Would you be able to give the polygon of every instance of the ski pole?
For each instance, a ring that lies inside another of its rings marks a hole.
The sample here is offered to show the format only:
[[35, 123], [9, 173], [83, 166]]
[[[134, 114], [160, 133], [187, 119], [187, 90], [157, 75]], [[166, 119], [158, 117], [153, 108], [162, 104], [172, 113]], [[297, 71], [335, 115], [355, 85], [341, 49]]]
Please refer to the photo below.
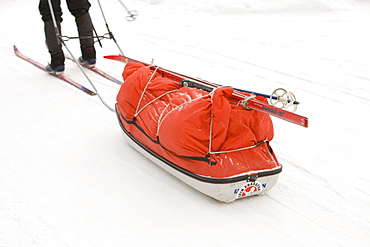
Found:
[[54, 11], [52, 5], [51, 0], [48, 0], [50, 11], [52, 18], [56, 35], [58, 40], [62, 43], [78, 66], [88, 81], [95, 91], [101, 101], [110, 111], [114, 112], [115, 110], [108, 105], [102, 97], [98, 91], [94, 84], [87, 75], [80, 64], [73, 55], [63, 40], [61, 36], [57, 27], [57, 23], [55, 17]]
[[[254, 94], [258, 96], [261, 96], [266, 98], [270, 98], [276, 100], [278, 100], [278, 97], [273, 95], [269, 95], [256, 92], [246, 90], [237, 88], [233, 88], [238, 91], [243, 92]], [[291, 103], [295, 105], [301, 104], [299, 102], [295, 101]]]
[[138, 15], [137, 11], [134, 10], [130, 11], [122, 1], [123, 0], [118, 0], [120, 4], [121, 4], [128, 14], [129, 15], [125, 18], [129, 21], [131, 21], [135, 20], [137, 15]]
[[119, 46], [112, 32], [111, 32], [106, 19], [105, 16], [104, 12], [101, 5], [100, 0], [98, 0], [98, 2], [103, 18], [107, 29], [109, 34], [110, 38], [113, 39], [113, 40], [117, 46], [121, 54], [122, 56], [123, 54], [123, 52]]

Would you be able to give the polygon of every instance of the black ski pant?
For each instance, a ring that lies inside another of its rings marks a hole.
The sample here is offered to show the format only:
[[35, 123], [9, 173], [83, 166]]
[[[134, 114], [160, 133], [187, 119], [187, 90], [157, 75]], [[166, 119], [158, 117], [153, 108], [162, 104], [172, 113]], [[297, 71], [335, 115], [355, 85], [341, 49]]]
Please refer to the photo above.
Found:
[[[91, 5], [88, 0], [66, 0], [68, 8], [72, 15], [76, 18], [78, 18], [82, 16], [88, 12]], [[50, 12], [48, 0], [40, 0], [39, 7], [40, 14], [42, 15], [42, 19], [44, 22], [51, 21], [52, 21], [52, 17]], [[55, 17], [57, 22], [62, 22], [62, 10], [60, 4], [60, 0], [51, 0], [53, 9], [55, 14]]]
[[[91, 19], [89, 13], [89, 9], [91, 5], [88, 0], [66, 0], [68, 8], [71, 13], [75, 18], [76, 23], [80, 38], [80, 44], [82, 56], [83, 60], [95, 59], [96, 55], [94, 44], [93, 31], [93, 27]], [[59, 65], [64, 64], [64, 56], [61, 43], [57, 41], [57, 38], [55, 33], [54, 26], [48, 0], [40, 0], [39, 6], [39, 10], [41, 15], [44, 22], [44, 28], [46, 40], [49, 52], [51, 55], [51, 64], [53, 68]], [[61, 35], [61, 27], [60, 23], [63, 21], [62, 16], [62, 10], [60, 4], [60, 0], [51, 0], [52, 5], [57, 26]]]

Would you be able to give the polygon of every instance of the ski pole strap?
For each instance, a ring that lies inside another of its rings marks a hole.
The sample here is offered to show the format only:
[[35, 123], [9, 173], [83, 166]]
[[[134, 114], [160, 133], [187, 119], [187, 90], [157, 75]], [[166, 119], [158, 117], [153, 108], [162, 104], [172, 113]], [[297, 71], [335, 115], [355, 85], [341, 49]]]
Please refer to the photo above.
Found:
[[[101, 38], [100, 40], [98, 37], [97, 41], [99, 44], [102, 49], [102, 47]], [[93, 30], [95, 34], [95, 36], [98, 36], [97, 32], [94, 26], [93, 25]]]

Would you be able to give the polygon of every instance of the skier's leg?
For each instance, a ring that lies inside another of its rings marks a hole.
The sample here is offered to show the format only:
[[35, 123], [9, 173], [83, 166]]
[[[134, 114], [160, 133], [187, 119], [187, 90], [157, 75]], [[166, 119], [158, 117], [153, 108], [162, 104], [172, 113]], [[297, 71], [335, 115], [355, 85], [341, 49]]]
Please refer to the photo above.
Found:
[[96, 52], [94, 47], [93, 26], [89, 13], [90, 4], [88, 0], [67, 0], [68, 7], [70, 11], [75, 18], [76, 23], [80, 39], [80, 45], [81, 49], [82, 57], [79, 59], [81, 63], [84, 63], [91, 67], [95, 66], [96, 60]]
[[[46, 68], [50, 73], [54, 73], [61, 74], [64, 72], [64, 65], [65, 59], [64, 54], [62, 49], [62, 45], [57, 39], [53, 21], [52, 22], [52, 17], [49, 6], [48, 0], [40, 0], [39, 7], [40, 14], [42, 15], [42, 19], [44, 22], [44, 29], [46, 42], [49, 52], [51, 56], [51, 62]], [[52, 4], [56, 21], [59, 33], [61, 34], [61, 26], [60, 24], [62, 20], [62, 12], [60, 6], [60, 0], [52, 0]]]
[[96, 61], [96, 52], [94, 47], [93, 28], [91, 19], [89, 13], [86, 13], [86, 14], [80, 17], [76, 18], [76, 23], [77, 25], [80, 38], [80, 44], [82, 56], [82, 61], [86, 61], [89, 66], [95, 65]]

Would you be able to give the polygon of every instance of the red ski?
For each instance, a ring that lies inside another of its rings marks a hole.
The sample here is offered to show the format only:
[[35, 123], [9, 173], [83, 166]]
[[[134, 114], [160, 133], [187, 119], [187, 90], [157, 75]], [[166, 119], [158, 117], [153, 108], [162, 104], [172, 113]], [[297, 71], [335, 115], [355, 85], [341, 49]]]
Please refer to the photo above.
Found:
[[[271, 115], [306, 128], [308, 127], [308, 119], [305, 117], [273, 106], [257, 100], [252, 97], [248, 98], [244, 94], [240, 93], [235, 89], [232, 97], [236, 100], [244, 102], [244, 105], [249, 108]], [[155, 67], [157, 66], [152, 66], [153, 70], [157, 69], [156, 70], [161, 76], [172, 80], [182, 84], [184, 80], [190, 81], [192, 83], [198, 86], [192, 85], [201, 89], [208, 88], [212, 88], [219, 87], [219, 85], [203, 80], [191, 77], [175, 72], [166, 69], [160, 68]], [[109, 56], [104, 56], [104, 58], [124, 62], [126, 63], [131, 62], [143, 63], [146, 67], [151, 65], [125, 56], [119, 55], [113, 55]]]

